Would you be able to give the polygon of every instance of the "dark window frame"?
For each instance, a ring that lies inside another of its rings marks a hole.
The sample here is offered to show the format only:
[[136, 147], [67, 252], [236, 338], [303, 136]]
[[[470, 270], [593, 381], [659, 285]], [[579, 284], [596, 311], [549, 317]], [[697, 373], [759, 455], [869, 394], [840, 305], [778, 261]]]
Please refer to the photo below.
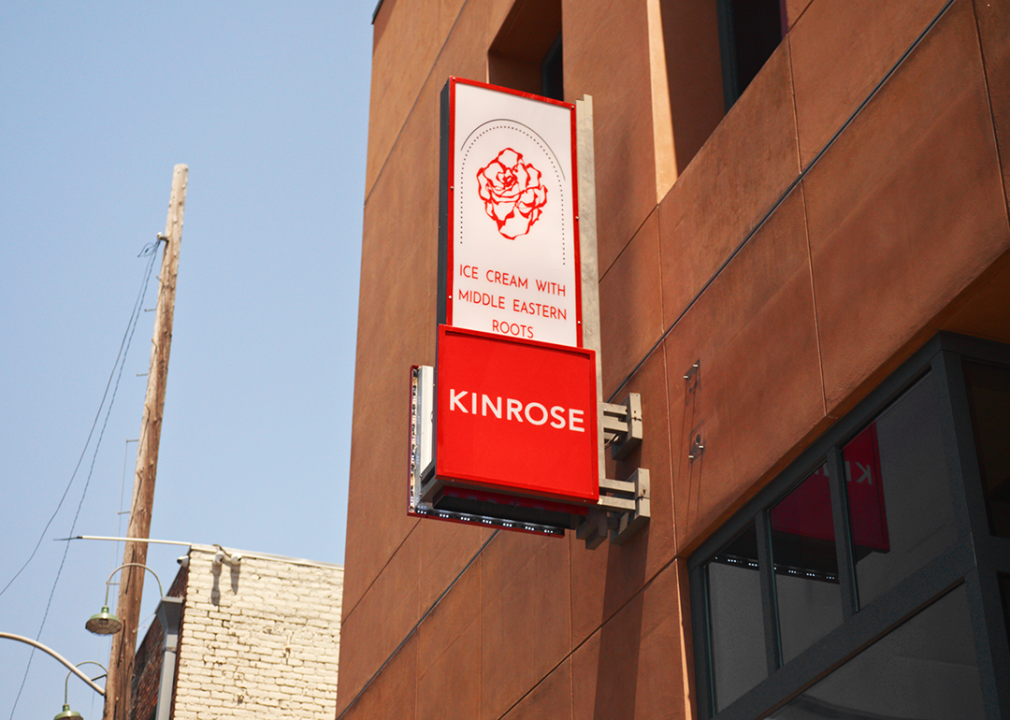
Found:
[[[701, 609], [693, 614], [693, 639], [699, 719], [704, 720], [754, 720], [774, 711], [931, 603], [963, 582], [966, 587], [986, 713], [991, 719], [1010, 717], [1010, 650], [998, 575], [1010, 575], [1010, 540], [991, 536], [975, 449], [962, 358], [1010, 367], [1010, 346], [943, 333], [927, 343], [803, 453], [695, 551], [688, 562], [692, 608]], [[957, 538], [955, 544], [865, 606], [859, 607], [843, 473], [842, 447], [926, 373], [934, 372]], [[828, 464], [844, 622], [783, 666], [770, 555], [769, 510], [826, 460]], [[715, 714], [715, 698], [709, 636], [707, 565], [711, 558], [751, 522], [757, 527], [762, 594], [768, 678]]]
[[542, 0], [538, 2], [518, 2], [514, 4], [487, 50], [488, 80], [490, 84], [563, 101], [564, 85], [563, 52], [563, 20], [560, 0]]
[[544, 97], [564, 101], [563, 59], [563, 32], [560, 31], [541, 61], [541, 85], [540, 94]]
[[[761, 14], [763, 28], [755, 31], [754, 27], [747, 26], [749, 34], [740, 35], [736, 20], [735, 2], [750, 3], [754, 0], [717, 0], [717, 7], [723, 82], [724, 108], [728, 112], [746, 89], [757, 73], [784, 38], [788, 30], [785, 19], [785, 9], [782, 0], [773, 0], [768, 5], [777, 5], [776, 22], [778, 38], [767, 54], [761, 48], [755, 47], [762, 45], [768, 39], [759, 36], [770, 27], [770, 18]], [[749, 66], [740, 67], [740, 52], [765, 57], [759, 66], [751, 62]]]

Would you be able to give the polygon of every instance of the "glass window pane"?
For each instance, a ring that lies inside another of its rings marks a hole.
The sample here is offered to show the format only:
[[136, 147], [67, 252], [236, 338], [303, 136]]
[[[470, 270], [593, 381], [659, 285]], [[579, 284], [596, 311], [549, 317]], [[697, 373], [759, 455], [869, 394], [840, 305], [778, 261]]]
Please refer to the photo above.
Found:
[[985, 493], [990, 530], [993, 535], [1010, 539], [1010, 369], [978, 363], [965, 362], [964, 367], [979, 467]]
[[707, 565], [708, 580], [712, 662], [717, 710], [721, 710], [753, 687], [767, 676], [767, 668], [755, 529], [752, 525], [716, 555]]
[[1008, 637], [1010, 641], [1010, 576], [999, 575], [999, 583], [1002, 599], [1005, 623], [1005, 627]]
[[985, 719], [974, 639], [969, 619], [966, 593], [963, 584], [903, 624], [770, 716], [774, 720], [822, 720], [826, 718], [914, 718], [918, 720]]
[[936, 397], [936, 381], [931, 373], [922, 379], [882, 413], [844, 448], [846, 482], [860, 606], [865, 606], [952, 545], [956, 539], [947, 467]]
[[770, 517], [783, 663], [791, 660], [843, 621], [839, 584], [833, 520], [827, 466], [823, 464], [770, 511]]

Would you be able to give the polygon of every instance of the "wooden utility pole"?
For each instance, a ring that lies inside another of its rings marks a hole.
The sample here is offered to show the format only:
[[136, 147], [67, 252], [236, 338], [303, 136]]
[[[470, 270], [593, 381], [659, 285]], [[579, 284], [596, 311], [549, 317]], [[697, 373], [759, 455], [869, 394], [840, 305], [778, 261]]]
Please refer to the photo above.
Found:
[[[188, 171], [188, 165], [178, 164], [174, 168], [172, 185], [165, 234], [159, 237], [165, 241], [147, 387], [136, 464], [135, 479], [127, 537], [144, 538], [149, 537], [170, 351], [180, 244], [182, 232]], [[126, 567], [121, 570], [116, 614], [123, 622], [123, 629], [113, 637], [108, 673], [104, 720], [129, 720], [134, 658], [145, 571], [142, 567]], [[146, 564], [147, 542], [126, 542], [123, 563]]]

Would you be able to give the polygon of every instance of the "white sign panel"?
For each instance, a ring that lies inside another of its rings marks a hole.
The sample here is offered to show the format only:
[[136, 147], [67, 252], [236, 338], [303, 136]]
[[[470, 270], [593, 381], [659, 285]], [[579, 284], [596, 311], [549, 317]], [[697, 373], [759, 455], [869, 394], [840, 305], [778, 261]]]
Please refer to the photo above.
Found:
[[569, 346], [581, 346], [580, 267], [578, 240], [574, 114], [572, 105], [452, 77], [449, 82], [449, 134], [447, 223], [445, 236], [446, 324], [510, 337]]

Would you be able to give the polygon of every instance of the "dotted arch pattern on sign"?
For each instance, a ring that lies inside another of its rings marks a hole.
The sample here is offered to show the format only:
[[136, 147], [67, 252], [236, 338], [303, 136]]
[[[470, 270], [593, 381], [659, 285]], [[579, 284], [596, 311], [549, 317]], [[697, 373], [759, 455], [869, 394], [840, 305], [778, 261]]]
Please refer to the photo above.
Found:
[[[561, 246], [562, 264], [567, 267], [567, 256], [565, 239], [567, 223], [565, 186], [563, 182], [564, 174], [554, 153], [542, 138], [530, 129], [513, 121], [504, 122], [499, 120], [486, 123], [470, 133], [459, 150], [462, 156], [459, 166], [459, 175], [456, 179], [456, 185], [461, 193], [465, 187], [466, 167], [471, 150], [480, 138], [495, 130], [508, 130], [518, 132], [530, 139], [544, 154], [549, 159], [557, 184], [557, 194], [560, 198], [561, 228], [560, 238]], [[457, 235], [457, 243], [462, 246], [463, 228], [463, 213], [457, 213], [458, 230]]]

